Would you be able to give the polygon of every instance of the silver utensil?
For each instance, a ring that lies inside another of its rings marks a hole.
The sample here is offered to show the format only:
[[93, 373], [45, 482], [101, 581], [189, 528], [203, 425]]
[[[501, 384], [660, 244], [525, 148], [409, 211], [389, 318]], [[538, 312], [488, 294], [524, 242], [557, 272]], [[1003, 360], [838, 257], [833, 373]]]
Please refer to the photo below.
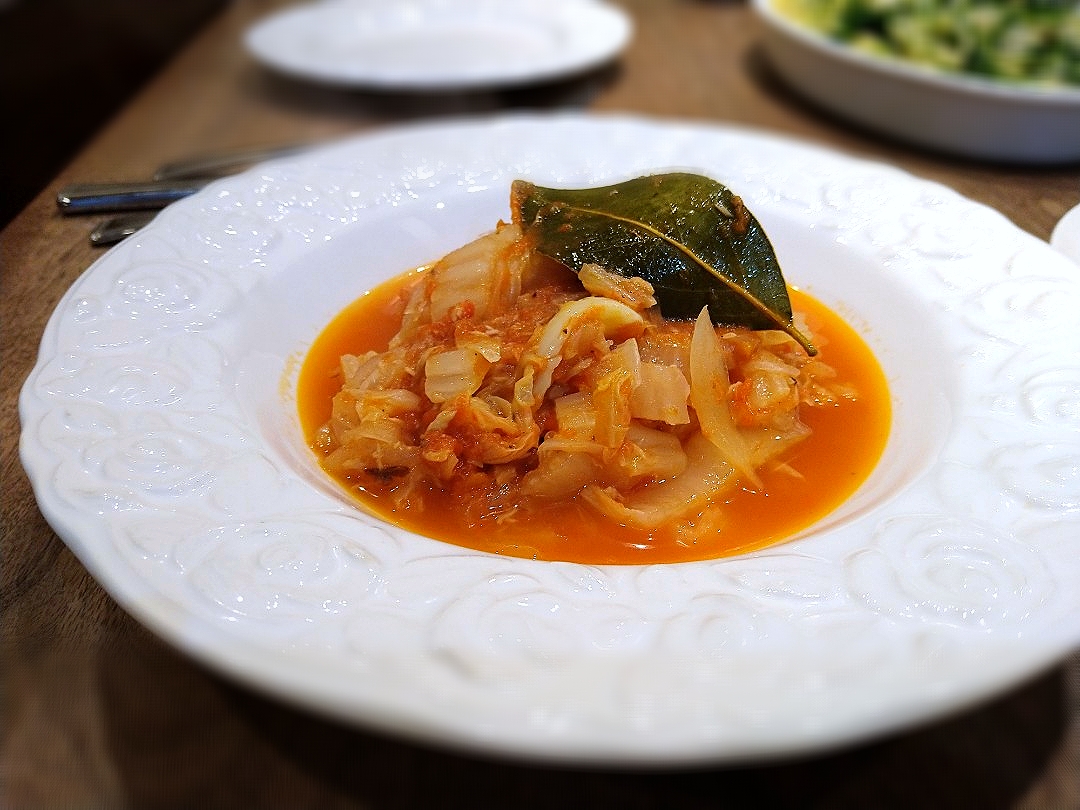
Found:
[[71, 184], [62, 188], [57, 194], [57, 205], [64, 214], [80, 214], [113, 211], [147, 210], [160, 209], [177, 200], [190, 195], [201, 189], [210, 181], [203, 179]]
[[95, 227], [91, 232], [89, 238], [92, 245], [100, 247], [113, 245], [136, 232], [148, 224], [156, 215], [157, 211], [138, 211], [108, 219]]
[[224, 154], [197, 156], [163, 164], [154, 174], [154, 180], [169, 180], [211, 178], [228, 175], [255, 164], [272, 159], [291, 155], [312, 147], [311, 143], [256, 149]]
[[312, 146], [308, 143], [199, 156], [166, 163], [159, 167], [152, 180], [146, 181], [71, 184], [60, 189], [56, 200], [58, 208], [66, 215], [112, 212], [133, 212], [124, 216], [111, 218], [97, 226], [90, 234], [90, 242], [96, 246], [111, 245], [132, 234], [151, 221], [156, 211], [198, 191], [211, 181], [264, 161], [297, 153]]

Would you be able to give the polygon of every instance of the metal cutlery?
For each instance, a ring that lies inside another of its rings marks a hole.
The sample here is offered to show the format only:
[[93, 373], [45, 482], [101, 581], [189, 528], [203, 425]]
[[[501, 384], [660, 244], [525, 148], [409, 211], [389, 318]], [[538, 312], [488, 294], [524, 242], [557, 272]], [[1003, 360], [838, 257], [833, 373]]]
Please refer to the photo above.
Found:
[[295, 154], [311, 147], [312, 143], [305, 143], [222, 154], [198, 156], [164, 164], [154, 173], [154, 180], [206, 179], [224, 176], [263, 161]]
[[57, 204], [64, 214], [98, 213], [112, 211], [153, 210], [160, 209], [177, 200], [190, 195], [204, 187], [211, 179], [201, 179], [73, 184], [63, 187], [57, 194]]
[[148, 224], [156, 215], [157, 211], [138, 211], [108, 219], [96, 226], [91, 232], [89, 238], [92, 245], [97, 246], [108, 246], [116, 243], [133, 234]]
[[98, 225], [90, 234], [91, 245], [100, 246], [111, 245], [136, 232], [150, 222], [158, 210], [201, 189], [213, 180], [239, 171], [262, 161], [294, 154], [312, 145], [304, 144], [195, 157], [163, 164], [155, 173], [152, 180], [143, 181], [70, 184], [60, 189], [55, 200], [62, 214], [71, 215], [111, 212], [130, 212], [125, 215], [112, 218]]

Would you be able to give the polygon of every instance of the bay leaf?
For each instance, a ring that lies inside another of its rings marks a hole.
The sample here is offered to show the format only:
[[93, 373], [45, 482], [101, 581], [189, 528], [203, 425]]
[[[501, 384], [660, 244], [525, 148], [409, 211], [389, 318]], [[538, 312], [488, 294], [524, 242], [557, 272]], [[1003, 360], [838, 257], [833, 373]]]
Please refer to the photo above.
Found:
[[646, 176], [603, 187], [583, 189], [553, 189], [516, 179], [511, 190], [512, 215], [534, 242], [537, 250], [577, 272], [587, 263], [595, 263], [622, 276], [642, 278], [651, 283], [662, 314], [669, 319], [693, 320], [707, 306], [712, 322], [758, 329], [780, 329], [790, 334], [812, 356], [817, 350], [794, 325], [786, 283], [770, 241], [761, 226], [737, 195], [717, 180], [690, 173], [671, 173]]

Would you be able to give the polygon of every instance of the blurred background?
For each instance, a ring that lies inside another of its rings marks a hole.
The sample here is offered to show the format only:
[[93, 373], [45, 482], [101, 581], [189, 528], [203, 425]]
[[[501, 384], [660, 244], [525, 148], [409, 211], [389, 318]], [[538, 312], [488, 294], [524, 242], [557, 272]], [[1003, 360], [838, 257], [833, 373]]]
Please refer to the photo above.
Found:
[[3, 128], [2, 192], [0, 196], [0, 228], [16, 216], [132, 94], [138, 90], [193, 33], [229, 2], [226, 0], [0, 0], [0, 105], [7, 123]]

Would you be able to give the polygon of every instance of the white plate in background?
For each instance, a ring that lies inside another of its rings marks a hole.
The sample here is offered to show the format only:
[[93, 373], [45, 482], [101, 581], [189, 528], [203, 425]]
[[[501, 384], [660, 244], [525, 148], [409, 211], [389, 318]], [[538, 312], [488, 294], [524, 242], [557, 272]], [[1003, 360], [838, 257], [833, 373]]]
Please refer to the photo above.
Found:
[[400, 3], [381, 0], [326, 0], [286, 8], [254, 24], [243, 37], [249, 51], [266, 66], [298, 78], [335, 84], [390, 90], [442, 91], [495, 88], [564, 78], [600, 66], [619, 54], [632, 35], [632, 21], [624, 11], [601, 0], [409, 0]]
[[[44, 334], [38, 363], [23, 387], [21, 455], [45, 518], [102, 584], [135, 618], [193, 657], [258, 689], [332, 717], [409, 738], [493, 754], [574, 763], [714, 763], [780, 757], [858, 741], [942, 716], [998, 694], [1064, 657], [1080, 642], [1080, 339], [1080, 278], [1073, 263], [993, 210], [901, 171], [760, 132], [636, 118], [559, 115], [478, 119], [383, 130], [226, 178], [165, 209], [153, 223], [100, 258], [62, 298]], [[861, 489], [834, 513], [787, 543], [739, 557], [677, 565], [587, 566], [491, 556], [410, 534], [363, 514], [325, 478], [300, 434], [295, 398], [297, 369], [308, 347], [334, 315], [372, 285], [460, 246], [507, 216], [512, 179], [571, 186], [601, 184], [677, 167], [711, 174], [743, 197], [770, 235], [788, 279], [843, 315], [869, 342], [890, 381], [895, 422], [880, 465]]]
[[1070, 258], [1080, 266], [1080, 204], [1066, 212], [1053, 229], [1050, 240], [1052, 246]]

